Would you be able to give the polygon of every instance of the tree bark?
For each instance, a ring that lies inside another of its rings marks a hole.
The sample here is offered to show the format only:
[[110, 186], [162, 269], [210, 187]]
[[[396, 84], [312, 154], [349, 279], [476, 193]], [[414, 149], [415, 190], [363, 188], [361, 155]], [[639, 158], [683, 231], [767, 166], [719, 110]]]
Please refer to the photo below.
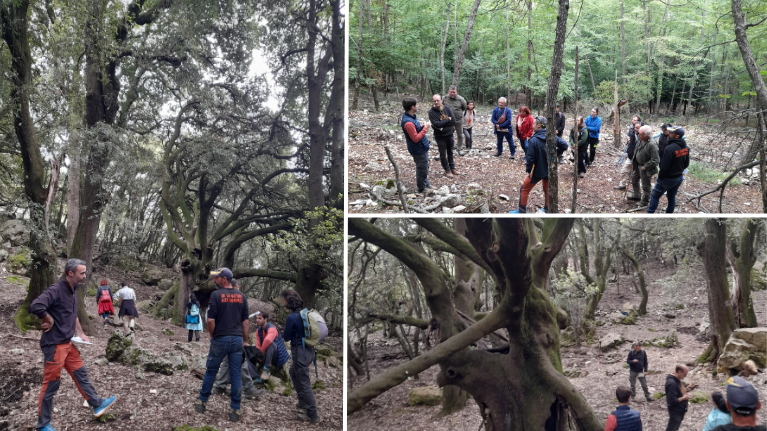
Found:
[[648, 293], [645, 280], [644, 273], [639, 262], [637, 258], [633, 255], [628, 247], [623, 247], [622, 252], [632, 263], [635, 269], [639, 283], [639, 287], [642, 294], [642, 299], [638, 309], [638, 313], [641, 317], [647, 314], [646, 307], [648, 300]]
[[444, 56], [446, 47], [446, 43], [449, 29], [450, 17], [450, 11], [453, 3], [448, 3], [448, 7], [446, 15], [446, 22], [444, 34], [442, 40], [441, 48], [440, 53], [440, 64], [442, 81], [441, 94], [445, 94], [446, 90], [445, 85], [445, 75]]
[[351, 110], [358, 110], [358, 103], [360, 83], [362, 72], [361, 58], [363, 26], [364, 4], [364, 0], [360, 0], [360, 7], [358, 21], [358, 37], [357, 44], [356, 67], [357, 71], [356, 72], [353, 100]]
[[481, 0], [475, 0], [473, 6], [469, 19], [464, 39], [456, 60], [454, 66], [454, 73], [452, 81], [452, 86], [456, 86], [458, 88], [460, 74], [463, 64], [465, 54], [468, 48], [470, 39], [478, 9], [481, 2]]
[[578, 96], [579, 64], [578, 46], [576, 46], [575, 55], [575, 65], [574, 88], [574, 107], [573, 128], [575, 147], [574, 151], [575, 155], [573, 170], [573, 185], [572, 194], [571, 213], [575, 214], [577, 211], [577, 197], [578, 177], [579, 179], [578, 170], [579, 151], [577, 141], [578, 133], [576, 132], [578, 124], [577, 118], [578, 116]]
[[730, 299], [729, 285], [726, 268], [726, 244], [727, 238], [725, 221], [721, 219], [706, 219], [705, 224], [705, 240], [697, 247], [703, 260], [704, 268], [706, 274], [710, 322], [712, 331], [710, 344], [698, 359], [700, 363], [709, 362], [716, 363], [725, 345], [736, 327], [731, 308], [729, 305]]
[[731, 265], [733, 269], [734, 281], [731, 303], [734, 311], [734, 319], [737, 327], [746, 328], [758, 327], [751, 296], [751, 273], [757, 258], [756, 242], [764, 222], [748, 219], [743, 222], [738, 242], [734, 239], [729, 243], [728, 254], [731, 258]]
[[732, 0], [731, 5], [736, 41], [752, 84], [757, 94], [760, 109], [767, 109], [767, 88], [761, 75], [749, 43], [746, 31], [747, 27], [742, 11], [741, 0]]
[[556, 133], [556, 120], [555, 115], [557, 98], [563, 66], [563, 56], [567, 27], [566, 27], [569, 8], [569, 0], [559, 0], [559, 8], [558, 12], [552, 63], [551, 71], [548, 83], [545, 106], [547, 111], [547, 123], [552, 126], [547, 128], [546, 136], [549, 165], [549, 178], [548, 209], [549, 213], [559, 213], [558, 200], [558, 165]]

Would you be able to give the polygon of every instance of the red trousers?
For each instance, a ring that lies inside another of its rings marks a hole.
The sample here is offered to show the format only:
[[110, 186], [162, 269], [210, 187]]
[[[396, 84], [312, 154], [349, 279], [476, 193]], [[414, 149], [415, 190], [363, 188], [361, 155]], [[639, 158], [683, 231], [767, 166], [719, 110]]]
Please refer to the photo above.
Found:
[[532, 177], [530, 175], [526, 176], [522, 186], [520, 190], [520, 207], [526, 207], [530, 191], [531, 191], [538, 182], [542, 180], [543, 184], [545, 199], [545, 207], [548, 207], [548, 197], [549, 183], [547, 178], [542, 178]]

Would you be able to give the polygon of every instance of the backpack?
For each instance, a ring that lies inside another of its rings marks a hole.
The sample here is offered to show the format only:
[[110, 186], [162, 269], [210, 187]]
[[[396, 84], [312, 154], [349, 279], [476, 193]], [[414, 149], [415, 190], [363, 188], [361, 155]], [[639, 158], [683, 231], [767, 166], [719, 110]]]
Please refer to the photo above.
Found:
[[103, 289], [105, 290], [102, 290], [101, 296], [99, 300], [101, 302], [112, 302], [112, 298], [107, 289]]
[[324, 339], [328, 334], [328, 328], [323, 318], [317, 310], [302, 309], [300, 313], [304, 328], [304, 335], [302, 342], [306, 345], [314, 347], [324, 340]]
[[189, 309], [189, 313], [186, 317], [186, 323], [191, 324], [198, 324], [199, 322], [199, 312], [196, 304], [193, 304], [190, 310]]
[[193, 304], [189, 312], [189, 315], [192, 316], [198, 316], [199, 314], [199, 310], [196, 304]]

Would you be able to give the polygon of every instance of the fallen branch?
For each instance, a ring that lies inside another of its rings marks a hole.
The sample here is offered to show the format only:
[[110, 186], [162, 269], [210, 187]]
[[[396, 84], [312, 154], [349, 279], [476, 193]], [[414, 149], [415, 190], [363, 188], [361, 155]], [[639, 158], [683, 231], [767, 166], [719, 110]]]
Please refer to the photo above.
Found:
[[637, 212], [643, 210], [645, 210], [649, 207], [647, 206], [642, 206], [644, 207], [639, 207], [629, 210], [625, 211], [628, 213]]
[[400, 178], [399, 172], [399, 168], [393, 157], [391, 152], [388, 146], [385, 146], [386, 153], [389, 160], [393, 166], [395, 174], [395, 182], [400, 200], [405, 213], [409, 213], [410, 212], [403, 193], [403, 189]]
[[[369, 193], [375, 199], [384, 203], [388, 205], [395, 206], [402, 206], [402, 203], [385, 199], [374, 191], [372, 188]], [[416, 206], [409, 207], [414, 211], [420, 213], [428, 213], [428, 211]]]
[[23, 337], [23, 336], [12, 334], [4, 334], [4, 336], [8, 336], [16, 338], [21, 339], [32, 341], [39, 342], [40, 340], [36, 338]]

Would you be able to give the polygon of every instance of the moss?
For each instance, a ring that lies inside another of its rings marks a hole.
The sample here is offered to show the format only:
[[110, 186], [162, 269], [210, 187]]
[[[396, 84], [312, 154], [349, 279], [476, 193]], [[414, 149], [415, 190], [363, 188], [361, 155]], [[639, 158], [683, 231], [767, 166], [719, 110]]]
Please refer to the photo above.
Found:
[[662, 398], [665, 398], [666, 395], [665, 392], [656, 392], [653, 397], [654, 400], [658, 400]]
[[264, 380], [263, 383], [265, 388], [269, 391], [274, 391], [275, 386], [273, 382], [269, 380]]
[[104, 423], [116, 420], [116, 415], [112, 413], [104, 413], [103, 415], [94, 418], [94, 421], [100, 423]]
[[97, 288], [93, 287], [89, 287], [86, 292], [86, 296], [91, 297], [95, 297], [97, 294]]
[[647, 328], [647, 331], [652, 332], [656, 332], [658, 331], [652, 328]]
[[636, 323], [636, 317], [631, 315], [627, 316], [626, 316], [621, 320], [621, 324], [628, 325], [635, 325]]
[[12, 284], [16, 284], [23, 285], [28, 288], [29, 282], [21, 277], [14, 275], [7, 277], [8, 282]]
[[167, 328], [163, 328], [161, 332], [166, 335], [171, 336], [175, 335], [174, 334], [174, 333], [171, 329]]
[[285, 396], [291, 396], [292, 394], [292, 389], [291, 387], [287, 387], [283, 390], [282, 395]]
[[148, 362], [145, 366], [145, 371], [157, 373], [169, 376], [173, 374], [173, 368], [170, 363], [158, 362]]
[[30, 260], [29, 254], [30, 252], [28, 248], [20, 247], [16, 253], [10, 256], [7, 260], [6, 267], [9, 272], [16, 273], [20, 272], [29, 268]]
[[684, 304], [678, 304], [674, 307], [677, 309], [683, 309], [685, 308]]
[[767, 289], [767, 280], [763, 272], [758, 271], [752, 267], [751, 274], [751, 287], [752, 291], [759, 291]]
[[695, 392], [689, 402], [693, 404], [702, 404], [706, 403], [709, 399], [708, 395], [702, 392]]
[[34, 315], [28, 312], [27, 304], [23, 303], [19, 308], [17, 312], [14, 317], [14, 321], [17, 327], [23, 334], [30, 330], [40, 330], [40, 320]]
[[318, 391], [327, 389], [326, 388], [324, 382], [321, 380], [316, 380], [312, 385], [312, 389]]
[[629, 365], [624, 363], [623, 366], [624, 369], [628, 369], [629, 367]]
[[596, 321], [595, 324], [596, 326], [600, 326], [600, 327], [604, 325], [605, 323], [604, 321], [598, 320], [600, 321]]

